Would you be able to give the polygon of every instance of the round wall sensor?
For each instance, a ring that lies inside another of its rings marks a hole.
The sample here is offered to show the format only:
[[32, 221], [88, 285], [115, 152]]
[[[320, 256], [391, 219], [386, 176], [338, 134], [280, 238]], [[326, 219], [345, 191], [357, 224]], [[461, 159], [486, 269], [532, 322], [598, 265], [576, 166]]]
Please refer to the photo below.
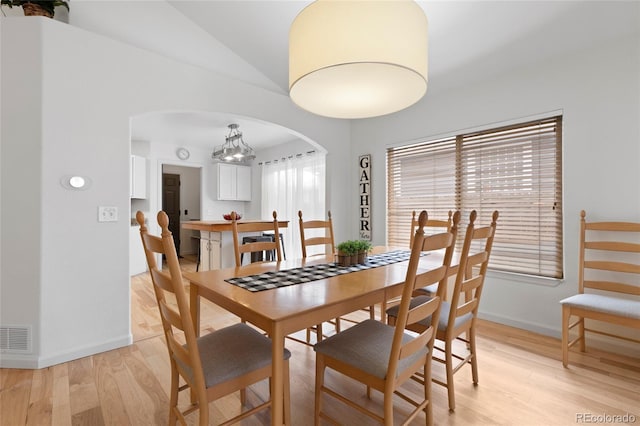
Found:
[[91, 185], [91, 179], [88, 177], [76, 175], [68, 175], [62, 177], [60, 181], [63, 187], [70, 190], [84, 190], [88, 189]]
[[84, 187], [85, 183], [85, 179], [82, 177], [78, 176], [74, 176], [69, 179], [69, 183], [73, 188], [77, 188], [78, 189]]

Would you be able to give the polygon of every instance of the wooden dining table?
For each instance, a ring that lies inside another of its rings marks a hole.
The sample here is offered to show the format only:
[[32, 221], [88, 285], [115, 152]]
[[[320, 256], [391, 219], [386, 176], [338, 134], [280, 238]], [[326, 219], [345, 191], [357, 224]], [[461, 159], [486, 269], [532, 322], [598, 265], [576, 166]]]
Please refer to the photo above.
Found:
[[[272, 406], [271, 425], [283, 425], [283, 378], [285, 337], [289, 334], [382, 302], [401, 295], [408, 264], [408, 260], [372, 268], [338, 275], [327, 278], [254, 292], [224, 281], [230, 278], [333, 262], [333, 256], [316, 256], [312, 258], [272, 262], [256, 263], [238, 268], [230, 268], [197, 272], [185, 272], [183, 276], [190, 281], [190, 308], [196, 332], [200, 327], [200, 297], [205, 298], [265, 331], [272, 340], [272, 362], [273, 376], [271, 382]], [[436, 266], [442, 262], [442, 257], [437, 254], [432, 254], [421, 259], [419, 269]], [[391, 248], [376, 247], [374, 253], [390, 252]]]

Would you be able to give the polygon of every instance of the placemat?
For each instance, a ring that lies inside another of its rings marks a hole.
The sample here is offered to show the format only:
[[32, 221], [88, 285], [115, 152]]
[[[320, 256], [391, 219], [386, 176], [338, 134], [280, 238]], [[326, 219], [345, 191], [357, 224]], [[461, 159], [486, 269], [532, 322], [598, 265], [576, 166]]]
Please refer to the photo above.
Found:
[[398, 250], [369, 256], [367, 260], [364, 264], [359, 264], [346, 267], [340, 266], [336, 263], [320, 264], [284, 270], [268, 272], [249, 276], [226, 279], [225, 281], [253, 292], [276, 288], [323, 279], [330, 277], [368, 269], [408, 260], [411, 253], [407, 250]]

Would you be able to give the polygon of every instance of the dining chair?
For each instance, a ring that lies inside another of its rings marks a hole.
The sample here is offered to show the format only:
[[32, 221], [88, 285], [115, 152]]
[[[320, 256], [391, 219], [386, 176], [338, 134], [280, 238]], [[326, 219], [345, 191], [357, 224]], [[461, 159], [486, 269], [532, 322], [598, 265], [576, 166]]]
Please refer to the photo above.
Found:
[[[412, 324], [432, 317], [436, 324], [440, 313], [441, 299], [439, 295], [410, 306], [414, 288], [446, 279], [454, 244], [454, 236], [449, 232], [428, 236], [423, 235], [427, 218], [426, 210], [419, 215], [419, 226], [415, 236], [404, 284], [395, 326], [368, 319], [314, 345], [316, 356], [315, 409], [315, 425], [319, 425], [321, 417], [338, 425], [336, 420], [323, 410], [323, 393], [330, 396], [386, 425], [393, 425], [394, 393], [415, 407], [403, 424], [408, 424], [424, 410], [426, 425], [433, 425], [433, 413], [431, 393], [431, 355], [434, 347], [435, 327], [426, 327], [419, 333], [407, 333], [406, 329]], [[353, 397], [348, 397], [327, 386], [324, 379], [327, 367], [366, 385], [368, 398], [372, 388], [383, 393], [383, 411], [382, 415], [357, 403]], [[419, 370], [425, 378], [422, 388], [423, 399], [416, 401], [417, 396], [409, 395], [400, 388]], [[421, 254], [445, 249], [442, 264], [431, 269], [418, 271]]]
[[[326, 220], [320, 220], [318, 219], [303, 221], [303, 213], [299, 209], [298, 213], [299, 221], [299, 226], [302, 254], [303, 259], [313, 256], [328, 255], [333, 255], [336, 253], [331, 212], [332, 211], [328, 211]], [[306, 330], [306, 342], [299, 341], [308, 345], [311, 345], [311, 334], [315, 331], [316, 337], [316, 342], [321, 341], [324, 336], [322, 323], [317, 325]], [[314, 254], [308, 254], [308, 248], [314, 246], [324, 246], [324, 250], [320, 253]], [[341, 329], [340, 318], [336, 318], [332, 321], [329, 321], [335, 328], [337, 334]]]
[[[569, 348], [578, 343], [580, 352], [586, 352], [586, 332], [595, 333], [640, 344], [640, 339], [632, 337], [631, 333], [624, 332], [633, 329], [640, 331], [640, 253], [640, 223], [624, 221], [586, 221], [586, 213], [583, 209], [580, 213], [580, 233], [577, 293], [560, 301], [562, 308], [562, 358], [564, 367], [568, 367], [569, 359]], [[602, 322], [623, 326], [622, 330], [610, 327], [606, 332], [598, 329], [595, 325]], [[570, 340], [570, 330], [577, 326], [577, 336]]]
[[[185, 416], [199, 410], [199, 426], [209, 425], [209, 402], [240, 390], [240, 401], [242, 406], [246, 405], [246, 387], [272, 377], [272, 341], [244, 323], [240, 323], [214, 331], [200, 337], [196, 337], [195, 325], [191, 318], [186, 291], [172, 235], [168, 228], [169, 220], [164, 210], [158, 213], [157, 220], [161, 230], [161, 236], [150, 235], [145, 224], [144, 214], [138, 210], [136, 216], [162, 323], [171, 365], [171, 379], [169, 425], [175, 425], [177, 421], [186, 424]], [[284, 360], [284, 416], [287, 424], [290, 419], [289, 364], [290, 352], [285, 349]], [[222, 424], [232, 424], [271, 406], [272, 399], [270, 395], [270, 399], [244, 411]], [[184, 410], [178, 406], [178, 393], [190, 388], [191, 404]], [[163, 254], [168, 268], [164, 268], [156, 262], [156, 254]]]
[[235, 211], [231, 213], [233, 241], [236, 267], [242, 267], [242, 256], [244, 253], [267, 252], [272, 252], [276, 253], [276, 261], [282, 261], [281, 247], [279, 238], [256, 238], [254, 241], [241, 244], [239, 234], [242, 233], [261, 233], [267, 231], [274, 232], [274, 235], [280, 235], [276, 211], [272, 211], [273, 222], [252, 222], [238, 223]]
[[[450, 302], [442, 301], [442, 312], [437, 323], [436, 343], [443, 342], [434, 346], [433, 360], [445, 365], [445, 381], [433, 378], [434, 382], [447, 388], [449, 409], [455, 411], [454, 374], [467, 364], [471, 364], [473, 384], [478, 385], [478, 374], [476, 340], [476, 324], [479, 305], [496, 229], [499, 212], [493, 211], [491, 224], [483, 227], [475, 227], [477, 213], [474, 209], [470, 214], [457, 271], [455, 283]], [[435, 317], [410, 325], [408, 329], [415, 332], [420, 332], [432, 326], [435, 321]], [[432, 297], [427, 295], [415, 296], [412, 303], [418, 304]], [[397, 320], [392, 308], [387, 313], [388, 323], [392, 324]], [[445, 284], [442, 289], [438, 288], [438, 295], [447, 290]], [[455, 342], [463, 342], [462, 346]]]

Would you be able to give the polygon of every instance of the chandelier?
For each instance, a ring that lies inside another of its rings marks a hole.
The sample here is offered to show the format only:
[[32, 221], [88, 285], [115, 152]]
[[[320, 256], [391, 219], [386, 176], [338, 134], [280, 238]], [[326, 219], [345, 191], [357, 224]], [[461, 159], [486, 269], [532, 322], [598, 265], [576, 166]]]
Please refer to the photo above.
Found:
[[214, 160], [228, 162], [244, 162], [252, 160], [256, 157], [253, 149], [249, 145], [245, 143], [242, 137], [242, 133], [238, 129], [239, 125], [234, 123], [228, 125], [229, 133], [226, 137], [224, 145], [216, 146], [211, 156]]
[[415, 103], [423, 97], [427, 90], [428, 48], [428, 21], [422, 8], [415, 1], [405, 0], [385, 1], [317, 0], [305, 8], [292, 23], [289, 36], [289, 87], [291, 100], [303, 109], [322, 116], [351, 119], [380, 116], [401, 110]]

